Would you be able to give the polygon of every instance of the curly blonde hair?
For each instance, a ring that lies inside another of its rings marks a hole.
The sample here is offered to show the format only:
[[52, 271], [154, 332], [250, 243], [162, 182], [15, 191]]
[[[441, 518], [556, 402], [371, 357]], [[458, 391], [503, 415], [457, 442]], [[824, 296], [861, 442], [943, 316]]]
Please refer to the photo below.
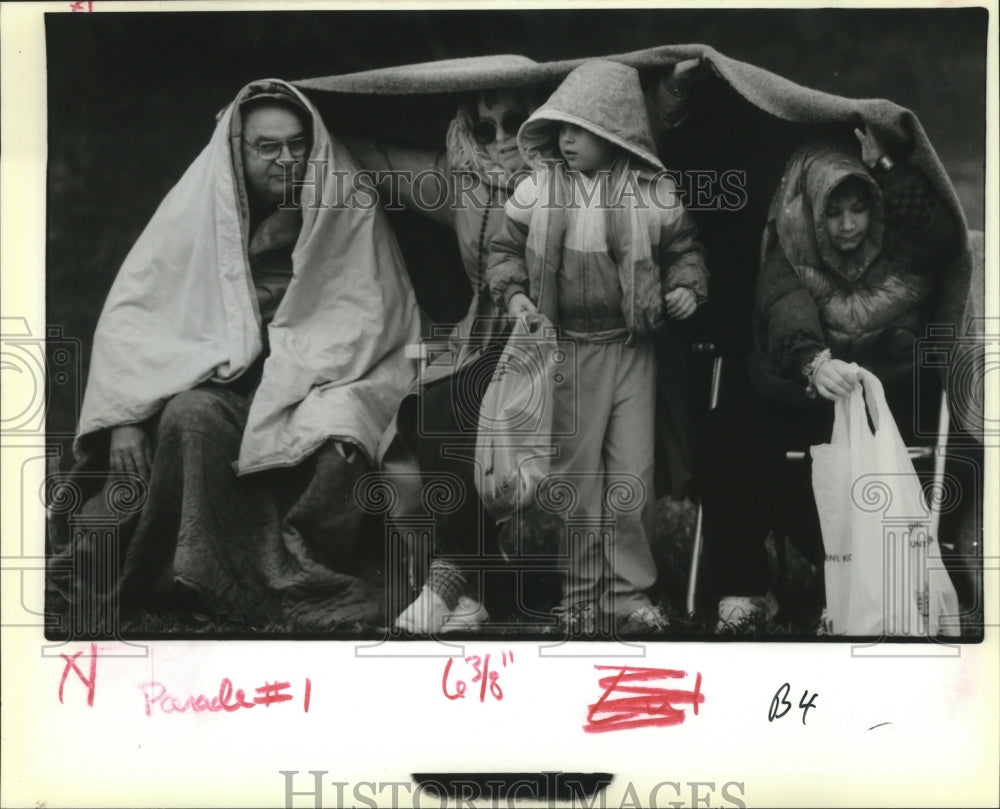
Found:
[[[473, 173], [485, 182], [495, 182], [498, 177], [502, 177], [505, 182], [510, 180], [514, 173], [492, 160], [486, 148], [475, 140], [471, 131], [478, 118], [475, 110], [478, 100], [482, 98], [489, 104], [495, 103], [497, 90], [482, 92], [459, 106], [455, 116], [449, 125], [446, 137], [446, 149], [451, 168], [456, 171]], [[538, 105], [538, 99], [534, 91], [527, 89], [509, 91], [516, 94], [523, 101], [526, 112], [530, 114]]]

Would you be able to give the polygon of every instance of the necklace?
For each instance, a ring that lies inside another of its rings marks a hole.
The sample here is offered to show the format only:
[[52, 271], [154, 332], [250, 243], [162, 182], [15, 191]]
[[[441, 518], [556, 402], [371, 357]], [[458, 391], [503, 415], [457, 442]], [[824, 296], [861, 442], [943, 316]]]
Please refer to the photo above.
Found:
[[479, 285], [478, 289], [477, 310], [479, 314], [483, 314], [488, 307], [489, 293], [487, 287], [485, 267], [485, 249], [486, 235], [490, 214], [497, 200], [495, 187], [489, 186], [489, 195], [483, 213], [479, 235], [477, 257]]

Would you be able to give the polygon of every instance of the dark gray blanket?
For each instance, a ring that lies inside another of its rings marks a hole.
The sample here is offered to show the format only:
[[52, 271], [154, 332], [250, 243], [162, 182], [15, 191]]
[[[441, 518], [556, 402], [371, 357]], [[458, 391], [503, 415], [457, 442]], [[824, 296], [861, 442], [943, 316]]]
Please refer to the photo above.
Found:
[[[119, 618], [109, 605], [116, 595], [126, 614], [132, 609], [192, 608], [207, 615], [223, 615], [246, 626], [273, 627], [275, 631], [312, 633], [369, 626], [381, 617], [382, 599], [357, 575], [362, 555], [362, 514], [353, 497], [356, 482], [370, 467], [359, 451], [348, 462], [330, 441], [299, 466], [237, 477], [233, 469], [251, 400], [246, 394], [230, 387], [207, 384], [172, 398], [155, 424], [155, 454], [148, 485], [130, 484], [136, 496], [126, 509], [115, 498], [131, 482], [114, 475], [74, 513], [55, 523], [49, 537], [54, 553], [50, 571], [54, 585], [72, 605], [72, 620], [97, 619], [92, 627], [76, 626], [77, 631], [107, 632], [101, 612], [112, 622]], [[82, 481], [79, 471], [70, 480]]]
[[[764, 69], [728, 57], [703, 44], [665, 46], [604, 57], [634, 66], [647, 78], [684, 59], [703, 58], [711, 66], [712, 76], [695, 87], [691, 117], [661, 150], [668, 168], [749, 168], [749, 203], [743, 216], [706, 217], [702, 230], [714, 279], [712, 294], [719, 303], [716, 325], [724, 331], [729, 322], [749, 321], [749, 311], [739, 308], [753, 290], [758, 242], [763, 225], [763, 213], [786, 158], [801, 139], [819, 134], [833, 134], [850, 140], [854, 126], [872, 126], [895, 156], [908, 156], [925, 174], [963, 226], [962, 246], [946, 271], [934, 321], [953, 333], [944, 339], [955, 374], [947, 374], [953, 419], [970, 433], [977, 434], [982, 425], [982, 348], [976, 343], [982, 337], [984, 285], [981, 254], [974, 259], [963, 210], [950, 179], [914, 112], [884, 99], [850, 99], [803, 87]], [[515, 54], [449, 60], [300, 80], [294, 83], [317, 98], [368, 97], [367, 110], [377, 109], [379, 96], [385, 105], [405, 106], [408, 96], [461, 93], [496, 87], [535, 87], [547, 92], [584, 60], [568, 60], [540, 63]], [[341, 119], [334, 129], [364, 129], [365, 121]], [[746, 342], [748, 329], [734, 331], [731, 342]]]

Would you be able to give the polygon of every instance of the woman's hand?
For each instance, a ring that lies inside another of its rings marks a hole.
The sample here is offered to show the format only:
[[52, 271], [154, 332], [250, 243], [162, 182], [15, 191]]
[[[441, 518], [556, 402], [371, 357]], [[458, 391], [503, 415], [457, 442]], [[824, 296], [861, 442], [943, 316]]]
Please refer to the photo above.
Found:
[[873, 168], [879, 159], [886, 154], [886, 149], [884, 145], [874, 132], [875, 131], [866, 127], [863, 129], [859, 128], [855, 128], [854, 132], [862, 147], [862, 160], [869, 168]]
[[537, 308], [527, 295], [523, 293], [516, 293], [510, 299], [508, 303], [507, 309], [509, 317], [515, 320], [530, 314], [537, 313]]
[[813, 385], [819, 394], [830, 401], [834, 401], [838, 398], [849, 396], [858, 382], [857, 370], [856, 366], [837, 359], [829, 359], [818, 368], [813, 379]]
[[691, 316], [696, 310], [698, 305], [695, 293], [690, 289], [686, 287], [679, 287], [663, 295], [666, 306], [666, 312], [668, 316], [676, 320], [682, 320]]
[[110, 467], [113, 472], [137, 474], [147, 481], [152, 461], [152, 454], [149, 440], [143, 427], [136, 425], [124, 425], [111, 429], [110, 440]]

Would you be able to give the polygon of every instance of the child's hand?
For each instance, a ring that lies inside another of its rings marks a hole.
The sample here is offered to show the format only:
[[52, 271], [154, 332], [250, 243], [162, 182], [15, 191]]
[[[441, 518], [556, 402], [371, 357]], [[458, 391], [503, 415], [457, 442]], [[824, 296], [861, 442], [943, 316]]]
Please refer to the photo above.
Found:
[[507, 309], [509, 317], [515, 320], [529, 314], [537, 313], [537, 308], [527, 295], [523, 293], [517, 293], [513, 295], [508, 303]]
[[823, 363], [816, 372], [813, 382], [814, 387], [819, 394], [830, 401], [834, 401], [838, 398], [848, 396], [858, 382], [856, 366], [837, 359], [830, 359]]
[[679, 287], [665, 294], [664, 299], [668, 316], [677, 320], [682, 320], [691, 316], [696, 310], [698, 305], [695, 293], [690, 289], [686, 287]]
[[871, 129], [866, 127], [865, 129], [855, 128], [855, 134], [862, 146], [862, 161], [872, 169], [880, 157], [886, 154], [886, 149], [884, 145]]

